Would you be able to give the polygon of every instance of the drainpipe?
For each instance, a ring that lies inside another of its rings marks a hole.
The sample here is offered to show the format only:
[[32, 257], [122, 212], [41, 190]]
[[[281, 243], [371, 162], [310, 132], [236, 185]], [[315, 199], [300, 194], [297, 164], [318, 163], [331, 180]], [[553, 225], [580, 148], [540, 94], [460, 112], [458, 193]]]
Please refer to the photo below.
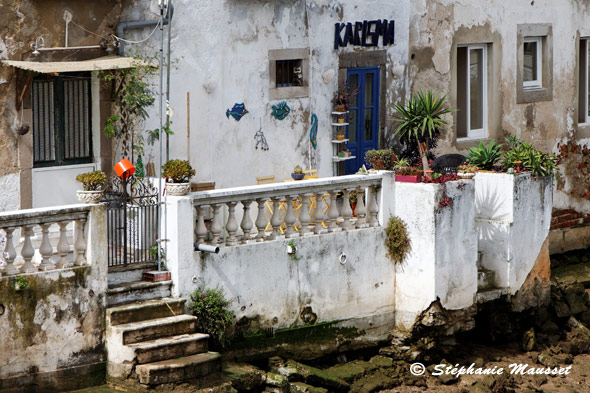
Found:
[[[143, 20], [139, 21], [134, 21], [122, 22], [117, 25], [115, 34], [119, 37], [123, 37], [125, 30], [138, 29], [149, 27], [153, 27], [158, 24], [158, 20]], [[171, 1], [169, 3], [167, 15], [163, 20], [163, 25], [167, 25], [172, 16], [174, 11], [174, 7]], [[118, 55], [124, 56], [125, 46], [125, 41], [119, 41]]]

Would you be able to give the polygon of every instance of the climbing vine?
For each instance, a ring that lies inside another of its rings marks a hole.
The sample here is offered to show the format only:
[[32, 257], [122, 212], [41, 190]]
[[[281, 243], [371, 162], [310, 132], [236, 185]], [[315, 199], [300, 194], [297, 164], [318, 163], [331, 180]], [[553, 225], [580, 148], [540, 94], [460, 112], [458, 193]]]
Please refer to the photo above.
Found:
[[402, 264], [411, 250], [411, 241], [408, 232], [406, 223], [400, 218], [396, 216], [394, 216], [389, 219], [387, 226], [385, 228], [386, 237], [385, 242], [388, 257], [396, 264]]

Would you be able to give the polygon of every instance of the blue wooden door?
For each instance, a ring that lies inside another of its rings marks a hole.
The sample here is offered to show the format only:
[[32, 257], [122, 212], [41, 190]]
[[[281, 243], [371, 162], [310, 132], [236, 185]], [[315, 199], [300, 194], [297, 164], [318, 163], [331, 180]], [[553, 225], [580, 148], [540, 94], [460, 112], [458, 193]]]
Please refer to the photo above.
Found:
[[364, 163], [364, 156], [367, 150], [378, 149], [379, 131], [379, 67], [360, 67], [347, 69], [347, 84], [350, 91], [354, 91], [358, 87], [358, 92], [357, 96], [353, 98], [349, 106], [347, 133], [347, 146], [351, 153], [356, 158], [345, 161], [345, 174], [355, 174]]

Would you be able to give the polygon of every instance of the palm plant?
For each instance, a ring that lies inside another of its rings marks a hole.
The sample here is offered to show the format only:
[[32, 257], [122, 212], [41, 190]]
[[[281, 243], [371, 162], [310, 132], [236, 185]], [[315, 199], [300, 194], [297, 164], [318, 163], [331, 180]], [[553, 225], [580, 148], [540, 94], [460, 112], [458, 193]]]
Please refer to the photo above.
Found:
[[420, 154], [424, 171], [429, 170], [428, 159], [428, 149], [429, 141], [448, 121], [441, 116], [455, 111], [455, 109], [443, 107], [447, 100], [446, 96], [439, 97], [439, 93], [434, 94], [430, 89], [425, 92], [421, 91], [413, 93], [405, 105], [396, 105], [394, 109], [398, 113], [393, 117], [401, 122], [395, 132], [401, 139], [406, 138], [409, 140], [414, 140]]

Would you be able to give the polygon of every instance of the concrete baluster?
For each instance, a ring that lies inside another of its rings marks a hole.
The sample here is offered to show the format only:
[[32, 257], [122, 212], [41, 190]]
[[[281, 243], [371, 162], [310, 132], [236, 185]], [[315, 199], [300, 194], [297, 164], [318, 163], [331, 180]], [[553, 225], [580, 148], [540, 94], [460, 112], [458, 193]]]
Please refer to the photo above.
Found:
[[55, 267], [51, 261], [51, 257], [53, 254], [53, 248], [50, 242], [49, 237], [49, 227], [52, 225], [48, 223], [40, 224], [42, 231], [42, 239], [39, 251], [42, 257], [42, 261], [38, 268], [42, 271], [53, 270]]
[[273, 202], [273, 214], [271, 218], [271, 224], [273, 231], [271, 237], [271, 239], [275, 239], [281, 235], [280, 228], [281, 223], [282, 221], [281, 219], [279, 210], [280, 202], [281, 197], [275, 197], [271, 198]]
[[352, 227], [352, 209], [350, 205], [350, 201], [349, 199], [350, 193], [350, 189], [345, 189], [341, 192], [343, 192], [343, 200], [342, 209], [341, 213], [343, 217], [342, 228], [345, 230], [350, 230]]
[[295, 225], [296, 219], [295, 208], [293, 207], [294, 199], [296, 199], [291, 196], [286, 196], [287, 212], [285, 218], [286, 228], [285, 237], [288, 238], [295, 237], [297, 234], [294, 228], [294, 223]]
[[221, 238], [222, 227], [220, 223], [221, 219], [220, 212], [222, 205], [218, 204], [214, 204], [216, 205], [213, 205], [213, 219], [211, 228], [212, 236], [213, 234], [212, 244], [215, 245], [219, 244], [221, 242], [220, 238]]
[[338, 191], [329, 191], [330, 199], [330, 206], [328, 212], [328, 216], [329, 220], [328, 229], [329, 232], [334, 232], [338, 230], [337, 220], [339, 216], [339, 212], [338, 210], [336, 198], [337, 198]]
[[74, 245], [76, 253], [75, 264], [76, 266], [80, 266], [85, 265], [87, 261], [85, 257], [86, 247], [87, 246], [85, 238], [85, 219], [79, 219], [75, 221], [75, 232], [76, 236]]
[[264, 239], [264, 231], [266, 227], [267, 223], [266, 217], [264, 212], [265, 208], [266, 200], [265, 198], [258, 198], [256, 200], [258, 208], [258, 212], [255, 224], [257, 228], [258, 232], [256, 238], [256, 242], [262, 242]]
[[378, 218], [377, 220], [378, 213], [377, 194], [377, 190], [375, 186], [372, 186], [367, 189], [369, 190], [368, 197], [368, 210], [369, 218], [368, 223], [370, 227], [374, 227], [378, 226]]
[[366, 227], [366, 214], [367, 210], [365, 204], [363, 200], [365, 196], [365, 189], [362, 187], [357, 187], [356, 192], [357, 190], [357, 204], [355, 209], [356, 217], [357, 215], [356, 228], [358, 229]]
[[4, 252], [4, 259], [6, 263], [5, 268], [4, 266], [3, 274], [8, 275], [15, 275], [19, 273], [19, 269], [14, 265], [14, 261], [16, 257], [16, 251], [14, 247], [13, 240], [13, 233], [15, 228], [3, 228], [6, 235], [6, 242]]
[[32, 233], [32, 225], [21, 227], [24, 234], [24, 242], [23, 247], [21, 251], [21, 255], [25, 263], [21, 267], [21, 273], [32, 273], [37, 272], [37, 268], [32, 264], [32, 259], [35, 253], [35, 249], [33, 247], [31, 239]]
[[237, 222], [235, 216], [235, 208], [238, 202], [227, 202], [228, 210], [228, 219], [226, 225], [226, 230], [228, 234], [228, 237], [226, 241], [226, 246], [233, 246], [238, 244], [238, 240], [236, 234], [238, 227]]
[[250, 206], [252, 202], [251, 200], [242, 200], [243, 210], [243, 215], [240, 226], [243, 232], [243, 235], [241, 241], [242, 244], [246, 244], [249, 239], [250, 241], [250, 234], [252, 227], [253, 229], [253, 224], [250, 215]]
[[67, 234], [66, 229], [68, 222], [66, 221], [62, 221], [58, 223], [60, 228], [60, 236], [57, 247], [57, 253], [59, 254], [60, 258], [56, 266], [56, 267], [60, 269], [64, 268], [68, 268], [72, 266], [72, 263], [69, 263], [66, 258], [70, 251], [70, 247], [67, 238]]
[[300, 194], [301, 202], [301, 208], [299, 216], [299, 220], [301, 225], [299, 232], [299, 236], [303, 237], [305, 234], [310, 232], [309, 225], [311, 218], [309, 214], [309, 194]]
[[319, 234], [323, 231], [323, 227], [322, 223], [325, 217], [324, 213], [323, 204], [323, 199], [322, 199], [324, 192], [315, 192], [315, 205], [316, 205], [314, 213], [314, 219], [315, 223], [314, 230], [314, 234]]
[[207, 235], [207, 229], [205, 224], [204, 219], [206, 208], [205, 206], [199, 206], [196, 208], [197, 214], [197, 220], [195, 230], [196, 242], [201, 244], [205, 243]]

